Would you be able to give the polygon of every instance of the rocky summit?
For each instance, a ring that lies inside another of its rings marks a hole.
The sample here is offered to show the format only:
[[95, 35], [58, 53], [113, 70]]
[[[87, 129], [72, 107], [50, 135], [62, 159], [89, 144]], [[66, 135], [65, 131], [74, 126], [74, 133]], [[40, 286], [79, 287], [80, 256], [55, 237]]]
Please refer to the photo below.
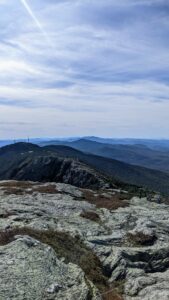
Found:
[[71, 185], [60, 183], [40, 183], [34, 182], [0, 181], [0, 271], [1, 275], [0, 286], [0, 299], [27, 300], [61, 299], [68, 300], [112, 300], [150, 300], [169, 299], [169, 205], [160, 202], [158, 196], [141, 198], [121, 189], [108, 189], [93, 190], [78, 188]]

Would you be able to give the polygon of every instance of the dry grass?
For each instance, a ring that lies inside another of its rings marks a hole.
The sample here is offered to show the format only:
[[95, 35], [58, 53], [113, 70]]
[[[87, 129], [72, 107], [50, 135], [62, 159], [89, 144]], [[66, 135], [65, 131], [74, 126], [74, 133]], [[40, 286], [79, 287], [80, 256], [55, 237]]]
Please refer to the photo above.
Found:
[[129, 233], [127, 235], [127, 242], [133, 246], [150, 246], [154, 244], [157, 238], [155, 235], [152, 236], [144, 234], [145, 233], [139, 232], [135, 234]]
[[119, 292], [114, 291], [110, 291], [109, 293], [108, 290], [106, 294], [103, 294], [102, 299], [105, 300], [123, 300], [122, 296], [119, 294], [117, 293]]
[[11, 188], [13, 187], [18, 188], [30, 188], [35, 185], [37, 184], [37, 183], [26, 181], [20, 181], [10, 180], [12, 181], [8, 181], [0, 182], [0, 187], [8, 188], [12, 187]]
[[92, 211], [85, 211], [81, 212], [80, 216], [83, 218], [85, 218], [98, 223], [101, 221], [99, 216], [96, 212]]
[[45, 184], [40, 183], [36, 183], [24, 181], [10, 181], [8, 182], [1, 182], [0, 185], [1, 190], [5, 191], [4, 192], [4, 194], [9, 195], [13, 194], [16, 195], [20, 195], [31, 194], [35, 192], [47, 194], [55, 194], [58, 192], [55, 185], [53, 184], [43, 185]]
[[129, 204], [126, 200], [127, 195], [119, 194], [112, 195], [110, 198], [104, 196], [103, 194], [99, 193], [95, 194], [94, 192], [86, 190], [83, 190], [83, 196], [86, 201], [92, 204], [96, 205], [97, 208], [105, 208], [111, 210], [115, 210], [121, 207], [125, 207], [129, 206]]
[[161, 198], [161, 203], [168, 205], [169, 205], [169, 197], [168, 196], [164, 196], [162, 197]]
[[48, 185], [35, 187], [33, 190], [35, 192], [43, 193], [48, 194], [54, 194], [58, 193], [58, 192], [55, 185], [50, 184]]
[[123, 280], [119, 280], [115, 282], [112, 285], [111, 289], [105, 292], [102, 297], [103, 297], [103, 300], [123, 300], [122, 294], [124, 294], [124, 287], [125, 281]]

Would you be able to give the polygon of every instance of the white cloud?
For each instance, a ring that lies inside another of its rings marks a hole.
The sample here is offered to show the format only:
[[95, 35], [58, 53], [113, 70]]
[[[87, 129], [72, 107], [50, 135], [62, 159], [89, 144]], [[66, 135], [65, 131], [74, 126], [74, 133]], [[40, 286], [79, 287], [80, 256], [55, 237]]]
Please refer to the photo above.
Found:
[[[156, 14], [155, 5], [165, 5], [165, 1], [149, 1], [149, 5], [144, 0], [136, 1], [121, 0], [117, 2], [113, 0], [103, 1], [56, 1], [29, 1], [32, 13], [31, 18], [19, 1], [14, 0], [10, 1], [0, 1], [2, 5], [0, 24], [0, 113], [1, 128], [0, 138], [10, 134], [11, 125], [7, 120], [13, 121], [13, 130], [16, 136], [20, 136], [24, 130], [29, 131], [31, 135], [71, 135], [90, 134], [107, 135], [134, 136], [155, 135], [168, 136], [168, 118], [166, 112], [168, 105], [169, 86], [167, 82], [169, 63], [166, 18], [166, 14]], [[89, 19], [90, 9], [98, 9]], [[153, 7], [153, 11], [146, 11], [148, 5]], [[101, 20], [95, 18], [98, 13]], [[40, 28], [45, 32], [45, 37], [41, 32]], [[36, 25], [35, 19], [40, 20]], [[35, 124], [31, 125], [35, 119]]]

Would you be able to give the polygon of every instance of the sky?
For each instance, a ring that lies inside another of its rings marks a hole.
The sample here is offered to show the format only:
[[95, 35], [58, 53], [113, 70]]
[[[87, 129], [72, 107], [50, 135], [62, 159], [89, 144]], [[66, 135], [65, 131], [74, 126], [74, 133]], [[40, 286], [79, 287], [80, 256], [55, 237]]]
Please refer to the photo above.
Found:
[[95, 135], [105, 137], [169, 138], [169, 0], [45, 0], [0, 0], [0, 139], [35, 137], [58, 137]]

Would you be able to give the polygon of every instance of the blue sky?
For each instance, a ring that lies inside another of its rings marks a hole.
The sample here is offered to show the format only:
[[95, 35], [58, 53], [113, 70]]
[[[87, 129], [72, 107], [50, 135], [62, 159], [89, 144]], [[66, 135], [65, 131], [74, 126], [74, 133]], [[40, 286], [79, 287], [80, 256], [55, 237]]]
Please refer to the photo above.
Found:
[[159, 0], [41, 0], [0, 0], [0, 139], [9, 138], [48, 136], [52, 137], [90, 135], [96, 135], [108, 137], [132, 137], [169, 138], [169, 14], [169, 0]]

